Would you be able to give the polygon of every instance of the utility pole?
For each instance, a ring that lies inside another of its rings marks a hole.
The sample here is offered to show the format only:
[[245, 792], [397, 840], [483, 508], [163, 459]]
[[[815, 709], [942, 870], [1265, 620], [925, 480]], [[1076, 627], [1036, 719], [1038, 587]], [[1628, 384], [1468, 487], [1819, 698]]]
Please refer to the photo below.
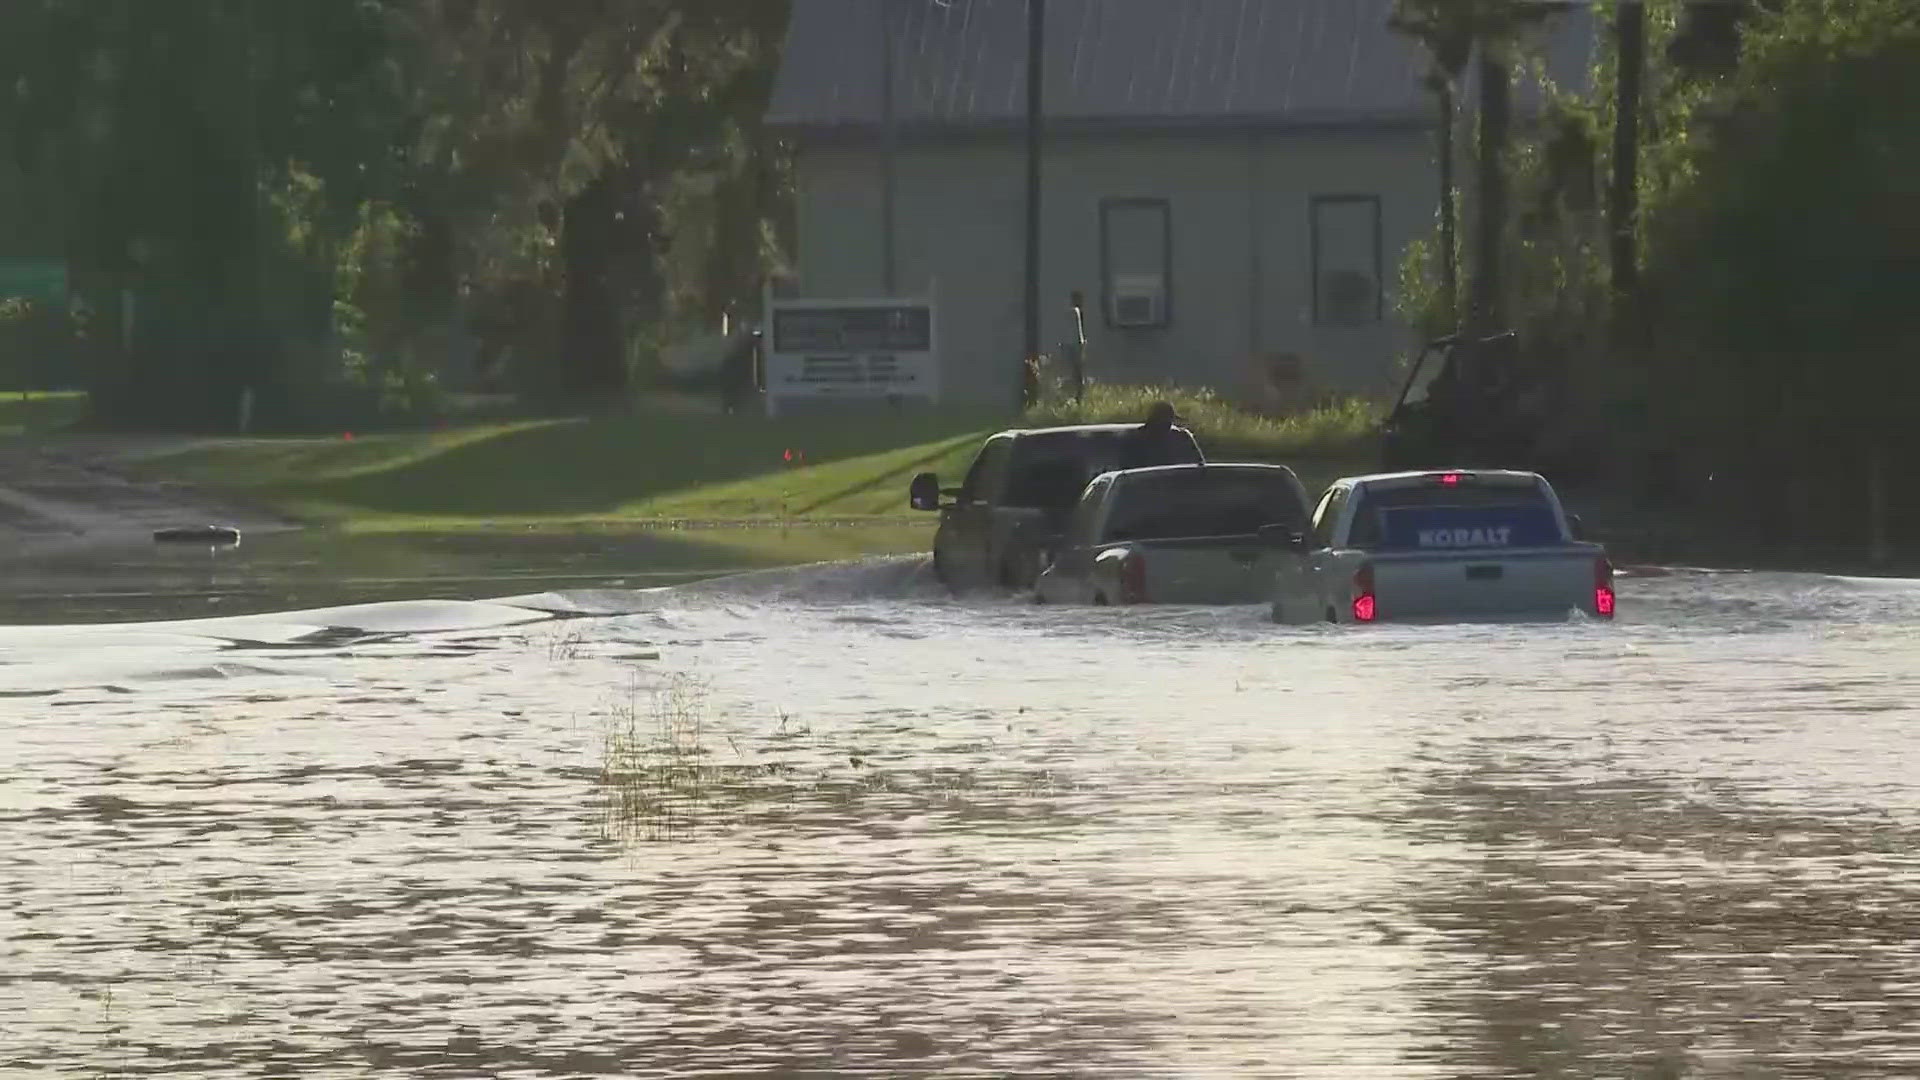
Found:
[[884, 293], [889, 298], [896, 296], [898, 287], [896, 262], [897, 142], [897, 108], [896, 103], [893, 19], [896, 0], [876, 0], [880, 5], [882, 108], [883, 138], [882, 251]]
[[1040, 354], [1040, 317], [1041, 137], [1043, 110], [1045, 0], [1027, 0], [1028, 39], [1026, 150], [1025, 297], [1024, 362], [1033, 362]]
[[[241, 338], [244, 351], [237, 354], [232, 338], [216, 346], [223, 354], [224, 371], [214, 377], [216, 387], [222, 374], [232, 381], [221, 389], [236, 390], [235, 429], [245, 434], [251, 425], [254, 403], [253, 384], [266, 361], [266, 339], [271, 331], [266, 322], [263, 278], [267, 270], [264, 258], [264, 199], [260, 181], [262, 160], [257, 102], [258, 72], [256, 62], [258, 32], [255, 0], [239, 0], [240, 118], [245, 174], [245, 230], [244, 261], [237, 274], [230, 261], [225, 271], [230, 276], [220, 284], [220, 302], [230, 307], [224, 324], [237, 317], [244, 332]], [[237, 312], [231, 309], [244, 296]]]
[[1481, 42], [1478, 65], [1480, 102], [1479, 191], [1474, 277], [1467, 321], [1473, 337], [1484, 337], [1501, 331], [1504, 320], [1504, 284], [1502, 278], [1502, 244], [1508, 199], [1504, 160], [1510, 120], [1510, 84], [1507, 63], [1488, 42]]
[[1636, 247], [1638, 126], [1645, 59], [1645, 10], [1642, 0], [1619, 0], [1615, 14], [1615, 33], [1617, 54], [1616, 113], [1609, 206], [1611, 283], [1617, 299], [1628, 299], [1637, 285], [1637, 252]]
[[1429, 78], [1438, 103], [1441, 119], [1438, 132], [1441, 186], [1440, 203], [1441, 286], [1444, 306], [1453, 329], [1457, 331], [1460, 324], [1459, 301], [1456, 180], [1455, 175], [1455, 136], [1456, 112], [1452, 79], [1445, 71], [1436, 69]]

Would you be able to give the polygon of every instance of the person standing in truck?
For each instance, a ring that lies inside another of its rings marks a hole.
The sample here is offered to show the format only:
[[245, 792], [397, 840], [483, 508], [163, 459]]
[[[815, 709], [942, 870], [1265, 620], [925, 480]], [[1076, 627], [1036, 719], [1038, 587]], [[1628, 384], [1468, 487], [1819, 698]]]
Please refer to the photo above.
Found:
[[1185, 435], [1175, 431], [1175, 425], [1184, 422], [1170, 401], [1160, 400], [1151, 405], [1144, 422], [1124, 437], [1121, 446], [1119, 467], [1123, 469], [1147, 467], [1184, 462], [1191, 458], [1191, 446]]

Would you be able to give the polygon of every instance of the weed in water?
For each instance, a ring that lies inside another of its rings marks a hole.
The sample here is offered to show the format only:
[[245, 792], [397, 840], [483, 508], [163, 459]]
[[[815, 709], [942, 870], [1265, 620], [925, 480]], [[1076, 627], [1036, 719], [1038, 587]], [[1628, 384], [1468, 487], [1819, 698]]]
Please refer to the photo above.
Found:
[[[714, 762], [705, 743], [709, 702], [707, 686], [693, 677], [675, 674], [643, 695], [639, 674], [635, 672], [625, 700], [607, 713], [602, 776], [606, 836], [623, 842], [691, 839], [699, 825], [720, 826], [740, 823], [755, 806], [789, 790], [781, 780], [789, 770], [779, 763]], [[740, 748], [730, 735], [724, 735], [738, 758]]]
[[587, 639], [586, 631], [577, 623], [566, 623], [559, 628], [547, 639], [547, 652], [550, 661], [573, 660], [578, 659], [584, 651]]

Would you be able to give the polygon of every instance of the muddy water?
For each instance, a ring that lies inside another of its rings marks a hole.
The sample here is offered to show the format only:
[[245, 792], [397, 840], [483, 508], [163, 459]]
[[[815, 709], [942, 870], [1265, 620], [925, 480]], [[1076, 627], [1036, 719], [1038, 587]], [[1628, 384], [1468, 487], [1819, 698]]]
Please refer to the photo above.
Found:
[[889, 555], [927, 549], [931, 524], [818, 522], [796, 525], [713, 524], [601, 532], [510, 528], [448, 533], [357, 534], [321, 529], [247, 533], [243, 544], [215, 547], [194, 543], [154, 543], [147, 534], [52, 545], [43, 550], [9, 551], [0, 535], [0, 625], [120, 622], [139, 619], [227, 616], [354, 603], [425, 598], [468, 598], [547, 589], [636, 588], [657, 587], [775, 565]]
[[1625, 581], [1616, 625], [1281, 630], [1250, 609], [1080, 612], [938, 601], [911, 563], [872, 563], [638, 592], [550, 594], [498, 605], [400, 605], [183, 625], [0, 631], [0, 862], [0, 1074], [517, 1076], [992, 1073], [1317, 1076], [1912, 1076], [1920, 1066], [1920, 583], [1687, 573]]

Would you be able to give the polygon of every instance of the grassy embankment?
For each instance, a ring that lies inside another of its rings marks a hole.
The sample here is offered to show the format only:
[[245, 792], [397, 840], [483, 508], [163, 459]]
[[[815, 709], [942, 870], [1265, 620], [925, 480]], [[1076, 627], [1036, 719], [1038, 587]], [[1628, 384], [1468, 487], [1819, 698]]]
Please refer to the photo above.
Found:
[[86, 395], [81, 392], [53, 391], [0, 391], [0, 438], [25, 435], [54, 430], [71, 425], [82, 417], [86, 410]]
[[[644, 411], [632, 416], [477, 423], [430, 431], [345, 437], [224, 439], [144, 458], [133, 467], [146, 476], [202, 485], [325, 527], [349, 535], [483, 536], [490, 533], [605, 535], [672, 530], [674, 538], [704, 550], [702, 558], [727, 557], [752, 565], [926, 549], [933, 518], [906, 510], [905, 492], [911, 475], [929, 469], [956, 483], [985, 435], [1002, 427], [1139, 418], [1156, 391], [1101, 387], [1080, 407], [1047, 407], [1018, 420], [990, 412], [950, 410], [879, 415], [861, 420], [717, 415], [682, 411]], [[1293, 462], [1310, 487], [1365, 463], [1372, 414], [1352, 407], [1279, 422], [1242, 413], [1207, 395], [1179, 395], [1176, 400], [1214, 458]]]

